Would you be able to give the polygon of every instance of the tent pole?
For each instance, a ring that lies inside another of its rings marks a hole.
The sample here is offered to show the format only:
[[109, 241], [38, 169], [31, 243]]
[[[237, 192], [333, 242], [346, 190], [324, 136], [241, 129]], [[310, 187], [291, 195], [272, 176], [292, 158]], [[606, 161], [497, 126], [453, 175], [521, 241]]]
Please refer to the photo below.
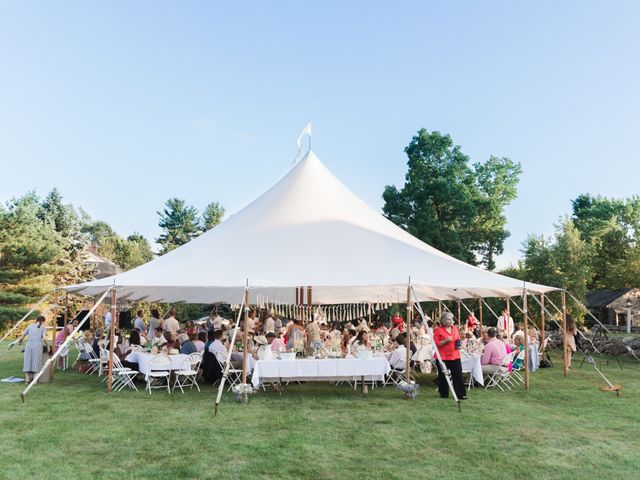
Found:
[[[64, 304], [63, 323], [63, 333], [64, 331], [63, 341], [66, 340], [67, 336], [68, 336], [67, 329], [69, 319], [68, 316], [68, 292], [65, 292]], [[64, 366], [64, 359], [63, 361], [63, 368]]]
[[109, 347], [108, 370], [108, 374], [107, 391], [112, 393], [113, 373], [113, 361], [115, 328], [116, 320], [116, 312], [117, 314], [116, 302], [117, 300], [115, 287], [111, 291], [111, 320], [109, 336]]
[[458, 326], [460, 329], [461, 323], [461, 301], [459, 300], [457, 300], [457, 312]]
[[544, 354], [545, 350], [545, 309], [544, 305], [545, 297], [544, 293], [542, 294], [541, 295], [541, 338], [540, 342], [541, 348], [542, 353]]
[[87, 314], [73, 331], [71, 336], [65, 340], [58, 351], [48, 360], [37, 375], [33, 378], [31, 382], [20, 395], [23, 402], [27, 393], [33, 386], [44, 372], [48, 368], [51, 363], [53, 363], [58, 356], [60, 351], [68, 344], [70, 340], [72, 335], [78, 332], [87, 319], [91, 317], [95, 310], [102, 300], [106, 297], [110, 290], [111, 289], [107, 289], [94, 306]]
[[405, 379], [407, 383], [411, 383], [411, 366], [410, 368], [411, 351], [410, 347], [411, 343], [412, 318], [413, 312], [413, 301], [411, 291], [411, 285], [409, 282], [407, 289], [407, 302], [406, 306], [407, 310], [406, 343], [406, 354]]
[[244, 316], [243, 335], [243, 343], [242, 366], [242, 383], [246, 385], [247, 373], [247, 359], [248, 337], [248, 326], [249, 304], [249, 292], [248, 287], [245, 291], [245, 296], [244, 300], [245, 306]]
[[[55, 341], [57, 325], [57, 318], [58, 312], [57, 307], [52, 313], [51, 326], [52, 324], [52, 331], [50, 348], [51, 356], [56, 353]], [[55, 371], [55, 363], [52, 362], [50, 365], [50, 379], [53, 379]], [[56, 302], [57, 305], [61, 304], [59, 295]]]
[[[245, 293], [242, 297], [242, 303], [238, 311], [234, 328], [229, 344], [229, 350], [227, 354], [227, 360], [224, 367], [224, 371], [222, 373], [222, 378], [219, 383], [214, 410], [214, 415], [217, 415], [218, 406], [220, 403], [225, 384], [228, 377], [231, 364], [231, 356], [237, 335], [242, 314], [245, 300], [247, 296]], [[245, 288], [245, 292], [248, 292], [248, 280]]]
[[442, 314], [442, 301], [438, 301], [438, 322]]
[[9, 335], [33, 313], [53, 292], [50, 292], [43, 296], [24, 316], [11, 328], [6, 332], [4, 336], [0, 339], [0, 343], [6, 339]]
[[528, 320], [528, 312], [527, 295], [527, 291], [523, 289], [523, 306], [524, 328], [524, 339], [525, 355], [524, 360], [525, 364], [524, 375], [524, 379], [525, 389], [528, 390], [529, 388], [529, 343]]
[[567, 346], [567, 316], [566, 299], [566, 295], [564, 290], [561, 291], [562, 313], [562, 322], [563, 338], [562, 342], [563, 348], [563, 373], [566, 378], [568, 375], [568, 369]]
[[479, 302], [479, 318], [480, 328], [480, 332], [482, 332], [483, 328], [483, 303], [482, 298], [480, 298], [478, 304]]

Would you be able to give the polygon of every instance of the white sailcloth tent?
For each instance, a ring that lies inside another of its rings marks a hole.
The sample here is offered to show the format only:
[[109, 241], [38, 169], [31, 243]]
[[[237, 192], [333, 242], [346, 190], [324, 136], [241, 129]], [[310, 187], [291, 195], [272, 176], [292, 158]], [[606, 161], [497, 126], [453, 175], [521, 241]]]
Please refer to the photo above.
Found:
[[[311, 151], [275, 185], [246, 207], [210, 231], [165, 255], [127, 272], [94, 281], [66, 287], [67, 292], [96, 296], [115, 286], [120, 299], [174, 302], [203, 303], [223, 302], [240, 303], [248, 284], [251, 304], [259, 298], [267, 298], [272, 302], [295, 303], [297, 286], [312, 287], [314, 304], [373, 302], [405, 302], [409, 279], [420, 301], [455, 300], [468, 298], [520, 296], [525, 286], [521, 281], [480, 269], [448, 256], [407, 233], [363, 202], [338, 180]], [[528, 293], [546, 293], [557, 288], [526, 283]]]

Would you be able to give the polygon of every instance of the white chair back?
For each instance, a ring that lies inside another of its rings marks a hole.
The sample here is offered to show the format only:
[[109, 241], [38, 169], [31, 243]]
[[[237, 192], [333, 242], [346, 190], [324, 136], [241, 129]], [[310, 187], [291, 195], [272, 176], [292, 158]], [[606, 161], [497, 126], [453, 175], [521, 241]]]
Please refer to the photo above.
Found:
[[148, 364], [148, 373], [152, 371], [171, 371], [171, 360], [169, 356], [165, 354], [158, 354], [152, 356]]

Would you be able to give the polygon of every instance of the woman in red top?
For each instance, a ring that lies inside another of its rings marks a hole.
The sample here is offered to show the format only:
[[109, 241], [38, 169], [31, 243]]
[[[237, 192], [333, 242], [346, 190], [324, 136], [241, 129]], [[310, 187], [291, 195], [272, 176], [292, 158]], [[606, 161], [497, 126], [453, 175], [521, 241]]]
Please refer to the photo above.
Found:
[[[449, 312], [443, 312], [440, 317], [440, 326], [434, 330], [434, 342], [440, 353], [441, 358], [449, 371], [455, 392], [458, 399], [466, 399], [466, 392], [463, 377], [460, 353], [458, 349], [460, 344], [460, 334], [458, 328], [453, 325], [453, 315]], [[447, 398], [449, 394], [449, 386], [439, 361], [435, 361], [438, 371], [438, 389], [439, 393], [442, 398]]]
[[468, 331], [472, 333], [477, 337], [478, 335], [477, 328], [478, 330], [479, 323], [477, 319], [473, 313], [469, 313], [466, 326]]

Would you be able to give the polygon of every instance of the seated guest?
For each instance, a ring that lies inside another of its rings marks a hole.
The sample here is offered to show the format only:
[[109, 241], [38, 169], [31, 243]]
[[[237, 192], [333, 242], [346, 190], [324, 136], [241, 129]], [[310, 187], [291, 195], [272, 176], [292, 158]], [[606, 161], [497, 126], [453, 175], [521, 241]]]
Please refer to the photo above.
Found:
[[137, 329], [133, 329], [130, 333], [129, 340], [129, 347], [125, 355], [131, 352], [131, 346], [136, 345], [140, 346], [141, 344], [141, 339], [139, 331]]
[[153, 346], [162, 347], [166, 342], [166, 340], [163, 334], [163, 328], [161, 327], [157, 327], [154, 331], [154, 335], [151, 341], [151, 342]]
[[404, 334], [398, 334], [395, 339], [397, 346], [393, 351], [387, 354], [387, 358], [392, 369], [397, 370], [404, 370], [406, 366], [406, 355], [407, 353], [405, 345], [406, 341]]
[[217, 330], [212, 333], [213, 340], [209, 346], [208, 351], [214, 354], [222, 352], [223, 354], [227, 351], [222, 342], [223, 332], [222, 330]]
[[207, 340], [207, 333], [203, 331], [202, 331], [197, 334], [197, 338], [194, 339], [193, 342], [196, 348], [197, 353], [198, 352], [202, 352], [205, 348], [205, 343]]
[[185, 330], [187, 335], [190, 335], [196, 333], [196, 328], [194, 322], [190, 320], [190, 321], [187, 322], [186, 328]]
[[214, 342], [215, 338], [215, 334], [216, 330], [208, 330], [207, 333], [207, 339], [204, 346], [204, 350], [205, 352], [209, 352], [210, 350], [209, 349], [210, 345]]
[[95, 333], [92, 344], [92, 347], [95, 355], [99, 358], [100, 352], [100, 348], [99, 343], [102, 339], [102, 334], [103, 332], [101, 328], [96, 328]]
[[367, 331], [362, 330], [357, 334], [356, 338], [351, 347], [351, 351], [355, 356], [359, 351], [363, 351], [372, 350], [369, 342], [369, 336]]
[[496, 338], [496, 329], [492, 327], [488, 328], [486, 333], [488, 340], [485, 346], [481, 360], [482, 370], [484, 374], [492, 375], [498, 370], [502, 362], [503, 358], [507, 355], [507, 351], [504, 342]]
[[272, 314], [268, 315], [264, 322], [264, 325], [263, 329], [265, 333], [265, 334], [270, 333], [275, 333], [276, 325], [275, 321], [272, 316]]
[[179, 344], [177, 340], [177, 334], [168, 331], [164, 331], [164, 335], [166, 342], [163, 346], [163, 350], [165, 347], [168, 351], [174, 349], [179, 350], [180, 345]]
[[195, 334], [187, 335], [189, 334], [183, 333], [179, 335], [177, 339], [180, 346], [180, 353], [183, 354], [188, 355], [196, 352], [196, 348], [191, 337], [195, 338]]
[[281, 339], [282, 335], [277, 336], [273, 332], [269, 332], [266, 336], [268, 342], [271, 347], [271, 352], [286, 352], [286, 347], [282, 338]]

